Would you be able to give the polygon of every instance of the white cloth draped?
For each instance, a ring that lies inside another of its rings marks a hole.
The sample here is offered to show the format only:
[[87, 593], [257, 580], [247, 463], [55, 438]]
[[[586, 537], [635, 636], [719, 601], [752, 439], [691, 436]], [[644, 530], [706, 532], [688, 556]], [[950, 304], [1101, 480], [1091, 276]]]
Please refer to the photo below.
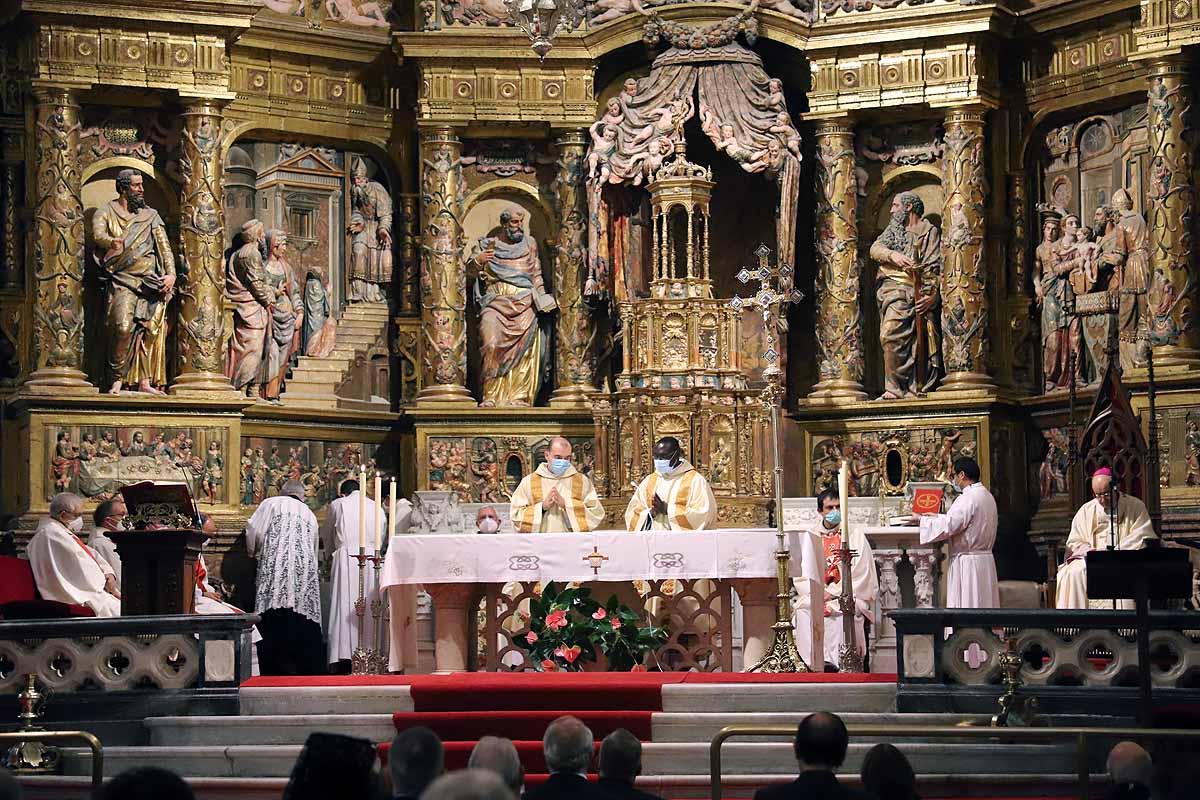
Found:
[[[1088, 550], [1107, 548], [1110, 542], [1110, 517], [1098, 500], [1094, 499], [1082, 505], [1073, 517], [1071, 531], [1064, 548], [1068, 560], [1058, 567], [1056, 582], [1056, 609], [1112, 608], [1112, 600], [1100, 601], [1090, 604], [1087, 595], [1087, 572], [1085, 555]], [[1120, 493], [1117, 505], [1117, 545], [1119, 550], [1131, 550], [1143, 548], [1148, 539], [1156, 538], [1146, 505], [1136, 496]], [[1133, 609], [1133, 600], [1122, 600], [1118, 602], [1118, 608]]]
[[[355, 607], [359, 594], [359, 567], [356, 555], [359, 551], [359, 514], [360, 492], [356, 492], [331, 502], [325, 520], [320, 529], [320, 540], [327, 556], [331, 560], [329, 606], [324, 628], [328, 646], [327, 655], [329, 663], [351, 658], [353, 652], [359, 645]], [[368, 565], [365, 571], [364, 596], [367, 606], [367, 622], [364, 626], [364, 633], [368, 640], [373, 639], [375, 627], [370, 617], [370, 603], [377, 598], [376, 571]], [[375, 554], [376, 512], [374, 500], [368, 496], [365, 517], [365, 553], [371, 556]], [[385, 511], [378, 521], [386, 535], [387, 525]]]
[[321, 619], [317, 567], [317, 547], [318, 535], [316, 518], [306, 504], [289, 496], [277, 496], [263, 500], [245, 525], [248, 554], [258, 559], [255, 610], [258, 614], [271, 609], [291, 609], [320, 625]]
[[47, 517], [41, 520], [27, 548], [27, 553], [37, 588], [43, 599], [62, 603], [82, 605], [91, 609], [99, 617], [118, 617], [121, 612], [121, 600], [104, 590], [106, 574], [113, 574], [113, 570], [100, 554], [83, 544], [81, 540], [57, 520]]
[[995, 499], [980, 482], [968, 485], [952, 505], [947, 514], [925, 515], [920, 516], [920, 541], [923, 545], [946, 541], [949, 561], [945, 608], [995, 608], [1000, 607], [998, 581], [992, 550], [997, 533], [998, 515]]
[[108, 530], [97, 526], [90, 535], [87, 543], [90, 548], [104, 559], [112, 570], [119, 584], [122, 579], [121, 561], [114, 542], [107, 536]]

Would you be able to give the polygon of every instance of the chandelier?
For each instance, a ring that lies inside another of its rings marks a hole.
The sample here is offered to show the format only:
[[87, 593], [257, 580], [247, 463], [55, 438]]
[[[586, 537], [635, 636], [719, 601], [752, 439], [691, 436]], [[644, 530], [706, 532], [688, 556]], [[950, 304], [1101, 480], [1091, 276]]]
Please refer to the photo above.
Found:
[[524, 32], [530, 39], [531, 47], [542, 61], [553, 46], [553, 38], [562, 32], [569, 32], [577, 26], [582, 19], [582, 4], [576, 0], [504, 0], [510, 21]]

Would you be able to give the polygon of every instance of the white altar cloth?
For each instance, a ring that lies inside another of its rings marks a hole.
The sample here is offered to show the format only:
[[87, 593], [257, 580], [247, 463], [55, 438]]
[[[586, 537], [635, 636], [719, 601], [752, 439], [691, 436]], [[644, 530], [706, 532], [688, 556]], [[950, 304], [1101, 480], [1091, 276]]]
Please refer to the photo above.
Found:
[[[618, 581], [677, 578], [768, 578], [776, 576], [777, 535], [773, 529], [718, 529], [706, 531], [595, 531], [584, 533], [493, 534], [399, 534], [391, 539], [383, 568], [381, 587], [417, 584], [504, 583], [512, 581]], [[785, 536], [791, 553], [790, 575], [815, 578], [825, 563], [819, 540], [807, 531], [789, 531]], [[587, 556], [595, 552], [607, 558], [594, 573]]]

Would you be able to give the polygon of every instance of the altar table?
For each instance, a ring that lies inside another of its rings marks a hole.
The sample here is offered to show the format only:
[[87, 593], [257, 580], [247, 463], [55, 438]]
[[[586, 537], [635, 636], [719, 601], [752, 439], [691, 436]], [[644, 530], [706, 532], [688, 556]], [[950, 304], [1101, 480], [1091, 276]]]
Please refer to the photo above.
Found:
[[[586, 533], [530, 534], [439, 534], [397, 535], [391, 539], [382, 573], [380, 588], [391, 597], [393, 620], [406, 616], [396, 605], [405, 587], [420, 585], [434, 598], [435, 671], [448, 672], [467, 670], [469, 618], [487, 585], [537, 581], [622, 582], [635, 580], [702, 579], [724, 581], [738, 593], [742, 606], [744, 664], [755, 664], [771, 645], [776, 614], [777, 535], [773, 529], [723, 529], [706, 531], [595, 531]], [[789, 531], [785, 536], [791, 555], [790, 573], [793, 579], [823, 581], [824, 560], [821, 542], [810, 532]], [[815, 653], [823, 646], [823, 615], [812, 614]], [[813, 590], [809, 596], [820, 599], [823, 593]]]

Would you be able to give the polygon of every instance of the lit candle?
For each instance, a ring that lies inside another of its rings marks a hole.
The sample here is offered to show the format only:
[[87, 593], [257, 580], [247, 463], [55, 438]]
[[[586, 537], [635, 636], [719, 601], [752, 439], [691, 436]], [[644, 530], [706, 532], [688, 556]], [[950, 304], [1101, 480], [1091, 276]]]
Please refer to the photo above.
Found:
[[383, 511], [382, 494], [382, 476], [376, 471], [375, 480], [375, 507], [374, 511], [375, 525], [374, 535], [375, 543], [375, 551], [377, 555], [381, 547], [382, 529], [382, 515]]
[[389, 528], [389, 540], [396, 535], [396, 514], [397, 494], [396, 479], [392, 478], [390, 484]]
[[366, 469], [365, 465], [360, 465], [359, 498], [359, 539], [360, 553], [365, 550], [366, 534], [366, 523], [365, 519], [366, 509]]

